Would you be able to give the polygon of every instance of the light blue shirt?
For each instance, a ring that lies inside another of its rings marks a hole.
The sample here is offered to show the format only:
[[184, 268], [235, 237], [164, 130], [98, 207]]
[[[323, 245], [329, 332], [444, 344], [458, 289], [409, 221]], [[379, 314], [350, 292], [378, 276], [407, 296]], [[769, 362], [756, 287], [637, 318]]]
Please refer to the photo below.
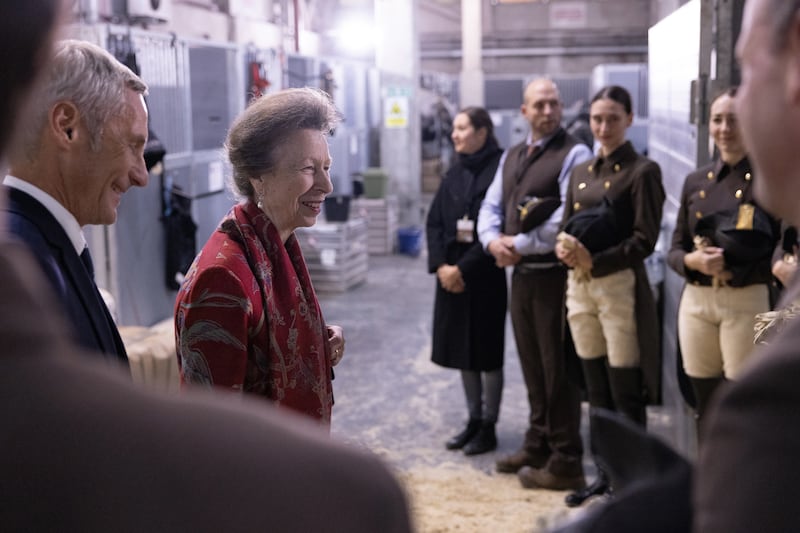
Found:
[[[557, 208], [547, 221], [526, 233], [519, 233], [513, 236], [514, 246], [517, 252], [522, 255], [541, 254], [552, 252], [555, 246], [555, 241], [563, 215], [563, 202], [565, 198], [572, 170], [575, 166], [592, 158], [593, 154], [587, 145], [580, 143], [571, 148], [564, 161], [558, 179], [562, 205]], [[503, 196], [503, 169], [508, 153], [507, 149], [501, 157], [496, 173], [481, 205], [477, 222], [477, 230], [480, 242], [486, 251], [490, 242], [500, 237], [505, 215], [505, 207]], [[549, 141], [550, 137], [542, 139], [533, 144], [529, 133], [527, 145], [542, 146]]]

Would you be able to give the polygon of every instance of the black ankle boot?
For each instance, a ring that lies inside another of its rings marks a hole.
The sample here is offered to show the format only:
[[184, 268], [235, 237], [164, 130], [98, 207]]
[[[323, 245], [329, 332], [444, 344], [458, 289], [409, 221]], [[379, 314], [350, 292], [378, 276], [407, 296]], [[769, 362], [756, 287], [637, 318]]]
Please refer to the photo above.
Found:
[[477, 434], [464, 446], [463, 451], [465, 455], [475, 455], [485, 453], [494, 450], [497, 446], [497, 442], [495, 430], [495, 423], [491, 422], [483, 422]]
[[481, 420], [477, 419], [470, 419], [465, 429], [447, 441], [445, 445], [447, 449], [452, 450], [461, 449], [478, 433], [481, 428]]
[[605, 494], [610, 492], [610, 485], [607, 476], [602, 470], [598, 469], [598, 474], [596, 479], [589, 485], [582, 489], [572, 492], [565, 497], [565, 504], [569, 507], [577, 507], [583, 504], [588, 499], [594, 496]]

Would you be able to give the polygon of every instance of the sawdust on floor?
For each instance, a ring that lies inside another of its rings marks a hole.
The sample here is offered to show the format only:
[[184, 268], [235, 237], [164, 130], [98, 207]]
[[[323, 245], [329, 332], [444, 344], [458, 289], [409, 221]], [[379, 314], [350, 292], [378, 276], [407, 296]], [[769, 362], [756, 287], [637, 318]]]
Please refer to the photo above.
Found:
[[411, 510], [418, 533], [481, 533], [485, 532], [526, 533], [543, 532], [568, 519], [574, 511], [567, 508], [563, 503], [566, 492], [558, 491], [523, 489], [514, 475], [500, 474], [450, 463], [437, 467], [416, 467], [396, 474], [405, 487], [409, 498]]

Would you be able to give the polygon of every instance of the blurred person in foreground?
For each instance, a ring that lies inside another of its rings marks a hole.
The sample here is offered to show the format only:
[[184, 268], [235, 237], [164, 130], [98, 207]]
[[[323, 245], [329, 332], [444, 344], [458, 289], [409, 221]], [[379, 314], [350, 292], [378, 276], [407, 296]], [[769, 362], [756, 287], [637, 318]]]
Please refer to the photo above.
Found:
[[[0, 221], [0, 388], [3, 397], [0, 414], [3, 437], [0, 441], [0, 522], [4, 531], [139, 532], [143, 531], [204, 532], [300, 531], [409, 532], [411, 528], [403, 492], [386, 468], [374, 457], [334, 443], [313, 424], [245, 399], [235, 400], [204, 393], [164, 396], [142, 390], [73, 343], [67, 323], [44, 276], [29, 248], [6, 233], [4, 221]], [[0, 44], [7, 53], [0, 76], [0, 150], [4, 149], [36, 75], [49, 55], [61, 4], [55, 0], [0, 3]], [[6, 203], [5, 191], [0, 191], [0, 206]]]
[[503, 386], [504, 336], [507, 293], [505, 271], [495, 265], [493, 257], [485, 253], [477, 235], [476, 222], [481, 203], [494, 177], [502, 152], [495, 137], [492, 120], [485, 108], [468, 107], [458, 112], [453, 121], [452, 138], [457, 158], [446, 174], [431, 204], [427, 219], [428, 270], [437, 276], [433, 326], [432, 359], [437, 365], [459, 369], [465, 394], [469, 418], [465, 428], [445, 443], [448, 450], [462, 449], [467, 456], [493, 451], [497, 445], [495, 428], [499, 415]]
[[[618, 411], [640, 426], [646, 426], [646, 403], [657, 403], [660, 397], [661, 364], [657, 310], [643, 261], [652, 253], [659, 234], [664, 196], [660, 166], [637, 152], [625, 137], [633, 119], [631, 96], [625, 88], [612, 85], [600, 89], [591, 100], [590, 118], [593, 134], [600, 146], [597, 157], [576, 167], [572, 173], [565, 202], [563, 231], [558, 237], [555, 249], [556, 256], [569, 267], [566, 298], [567, 318], [582, 365], [590, 407]], [[567, 506], [579, 506], [588, 498], [609, 491], [609, 483], [602, 466], [598, 464], [598, 476], [592, 484], [566, 496]]]
[[332, 192], [327, 137], [340, 118], [330, 98], [320, 90], [301, 88], [267, 94], [255, 100], [233, 123], [225, 143], [233, 171], [233, 185], [244, 200], [229, 211], [191, 265], [175, 301], [176, 342], [182, 380], [185, 384], [202, 384], [257, 395], [330, 425], [333, 400], [332, 369], [344, 356], [344, 339], [341, 327], [326, 325], [294, 230], [314, 226], [326, 196]]
[[565, 131], [561, 124], [563, 105], [557, 85], [551, 79], [539, 78], [526, 85], [520, 110], [531, 128], [526, 139], [505, 152], [479, 211], [478, 233], [485, 250], [492, 255], [498, 267], [513, 266], [510, 312], [521, 368], [526, 386], [529, 408], [528, 426], [522, 445], [517, 451], [499, 458], [496, 462], [497, 472], [516, 473], [523, 487], [560, 490], [581, 488], [585, 483], [582, 464], [583, 446], [580, 434], [580, 390], [568, 377], [565, 323], [565, 298], [566, 270], [554, 254], [555, 240], [563, 211], [562, 203], [572, 168], [591, 157], [591, 152], [585, 144]]
[[9, 154], [9, 174], [3, 181], [8, 198], [7, 213], [10, 231], [27, 244], [35, 255], [74, 330], [80, 344], [94, 352], [103, 352], [107, 358], [127, 365], [126, 351], [114, 321], [94, 282], [94, 268], [82, 227], [89, 224], [113, 224], [124, 193], [132, 187], [144, 187], [149, 180], [142, 153], [148, 136], [147, 111], [143, 97], [147, 90], [146, 85], [132, 72], [103, 49], [84, 41], [66, 40], [57, 43], [54, 56], [35, 95], [30, 100], [28, 118], [20, 126], [14, 148]]
[[754, 351], [753, 338], [756, 315], [770, 310], [771, 264], [779, 233], [779, 222], [764, 212], [753, 196], [753, 187], [762, 178], [753, 171], [745, 148], [735, 108], [736, 87], [726, 90], [712, 101], [710, 109], [709, 130], [719, 153], [719, 158], [689, 174], [684, 182], [670, 250], [667, 259], [669, 266], [686, 280], [678, 312], [678, 337], [684, 369], [694, 392], [698, 437], [702, 438], [702, 423], [710, 399], [723, 380], [736, 380]]
[[[795, 531], [800, 520], [800, 508], [792, 502], [800, 475], [800, 409], [800, 320], [790, 316], [782, 330], [764, 347], [757, 348], [757, 354], [734, 382], [722, 385], [707, 414], [706, 432], [697, 467], [694, 491], [695, 531], [706, 533], [768, 531]], [[736, 109], [749, 155], [759, 179], [754, 184], [755, 196], [765, 210], [793, 226], [800, 225], [800, 64], [800, 0], [748, 0], [744, 9], [742, 30], [735, 50], [741, 66], [742, 80], [736, 99]], [[800, 295], [800, 283], [795, 276], [784, 293], [779, 308], [796, 303]]]

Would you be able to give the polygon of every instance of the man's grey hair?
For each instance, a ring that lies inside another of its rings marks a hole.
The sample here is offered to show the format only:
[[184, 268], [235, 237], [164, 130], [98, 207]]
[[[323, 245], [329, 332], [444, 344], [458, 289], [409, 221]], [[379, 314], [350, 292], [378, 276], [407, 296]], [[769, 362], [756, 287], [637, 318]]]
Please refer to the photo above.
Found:
[[329, 96], [319, 89], [307, 88], [294, 88], [265, 95], [253, 101], [250, 105], [234, 122], [230, 129], [225, 145], [233, 170], [233, 185], [237, 194], [253, 199], [254, 191], [249, 179], [256, 179], [273, 169], [278, 162], [279, 150], [287, 140], [289, 136], [298, 131], [308, 129], [322, 132], [327, 135], [335, 128], [341, 117]]
[[137, 75], [102, 48], [86, 41], [72, 40], [63, 40], [56, 43], [52, 59], [44, 73], [31, 106], [27, 125], [22, 133], [21, 147], [29, 157], [36, 152], [40, 135], [52, 106], [61, 101], [72, 102], [80, 112], [80, 117], [90, 134], [90, 145], [93, 150], [98, 150], [105, 127], [113, 116], [123, 111], [126, 90], [132, 90], [143, 95], [147, 94], [147, 86]]

